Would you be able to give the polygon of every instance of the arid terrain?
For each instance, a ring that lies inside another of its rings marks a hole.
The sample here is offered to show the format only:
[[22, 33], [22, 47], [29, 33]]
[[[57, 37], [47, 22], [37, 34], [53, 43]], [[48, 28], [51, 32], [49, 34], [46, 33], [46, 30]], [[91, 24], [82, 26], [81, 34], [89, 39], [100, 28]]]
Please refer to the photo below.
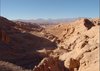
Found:
[[99, 52], [100, 43], [99, 39], [100, 27], [100, 20], [97, 18], [91, 19], [81, 18], [71, 22], [64, 22], [56, 24], [40, 24], [27, 22], [17, 21], [12, 21], [0, 16], [0, 71], [99, 71], [99, 60], [100, 62], [99, 55], [100, 50]]

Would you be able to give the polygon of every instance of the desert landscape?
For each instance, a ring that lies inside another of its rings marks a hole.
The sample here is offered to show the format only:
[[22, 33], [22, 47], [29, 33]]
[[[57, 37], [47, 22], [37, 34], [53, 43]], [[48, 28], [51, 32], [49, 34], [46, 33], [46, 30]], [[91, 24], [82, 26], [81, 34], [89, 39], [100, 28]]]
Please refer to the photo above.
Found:
[[0, 0], [0, 71], [100, 71], [100, 12], [100, 5], [100, 1], [98, 0]]
[[80, 18], [76, 19], [73, 21], [69, 22], [65, 22], [53, 24], [41, 24], [28, 22], [20, 21], [16, 21], [10, 20], [4, 17], [0, 16], [0, 71], [99, 71], [99, 49], [100, 43], [99, 39], [100, 27], [100, 19], [98, 18]]

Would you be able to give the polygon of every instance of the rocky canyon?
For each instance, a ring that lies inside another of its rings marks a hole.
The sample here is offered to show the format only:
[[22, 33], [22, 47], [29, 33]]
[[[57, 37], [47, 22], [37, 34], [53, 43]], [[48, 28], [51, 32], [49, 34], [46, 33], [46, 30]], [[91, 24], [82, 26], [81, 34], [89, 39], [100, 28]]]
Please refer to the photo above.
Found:
[[27, 22], [17, 21], [12, 21], [0, 16], [0, 71], [99, 71], [99, 63], [100, 61], [99, 56], [100, 50], [99, 52], [100, 42], [100, 19], [98, 18], [89, 19], [87, 18], [80, 18], [74, 21], [70, 22], [65, 22], [54, 24], [40, 24]]

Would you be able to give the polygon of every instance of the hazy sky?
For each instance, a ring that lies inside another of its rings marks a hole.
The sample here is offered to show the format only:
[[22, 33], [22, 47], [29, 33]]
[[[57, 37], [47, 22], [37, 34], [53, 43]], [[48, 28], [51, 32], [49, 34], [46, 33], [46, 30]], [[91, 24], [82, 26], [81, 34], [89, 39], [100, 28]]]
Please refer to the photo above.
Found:
[[98, 17], [99, 15], [99, 0], [1, 0], [1, 4], [0, 5], [1, 5], [0, 10], [1, 8], [0, 12], [2, 17], [3, 16], [6, 17], [10, 19], [33, 19], [42, 18], [46, 19], [51, 18], [57, 19], [58, 18], [71, 18], [75, 17], [73, 18], [78, 17]]

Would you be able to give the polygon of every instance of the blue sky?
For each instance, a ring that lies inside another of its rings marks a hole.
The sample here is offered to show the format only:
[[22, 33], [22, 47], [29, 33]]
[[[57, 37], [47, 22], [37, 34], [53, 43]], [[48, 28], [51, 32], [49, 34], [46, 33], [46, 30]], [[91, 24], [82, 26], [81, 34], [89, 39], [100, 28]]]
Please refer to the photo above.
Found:
[[0, 9], [1, 16], [8, 17], [6, 18], [13, 19], [33, 19], [42, 18], [46, 19], [50, 18], [54, 19], [65, 18], [70, 18], [85, 17], [92, 17], [90, 18], [98, 17], [99, 15], [99, 0], [1, 0], [1, 11]]

